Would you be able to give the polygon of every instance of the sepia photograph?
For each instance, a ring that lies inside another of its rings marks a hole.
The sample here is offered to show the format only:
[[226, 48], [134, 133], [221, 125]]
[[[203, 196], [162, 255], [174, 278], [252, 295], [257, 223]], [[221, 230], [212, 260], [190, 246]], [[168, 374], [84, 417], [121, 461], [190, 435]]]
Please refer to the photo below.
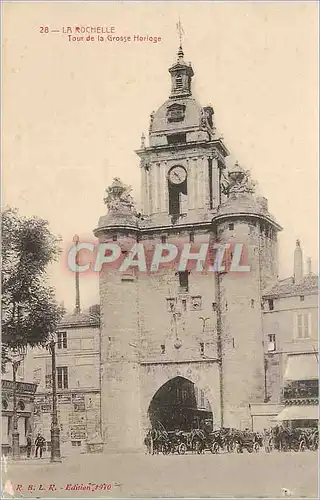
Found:
[[2, 209], [1, 232], [2, 263], [1, 368], [1, 498], [75, 498], [318, 498], [319, 366], [318, 317], [318, 274], [319, 14], [318, 1], [170, 1], [44, 1], [2, 1]]

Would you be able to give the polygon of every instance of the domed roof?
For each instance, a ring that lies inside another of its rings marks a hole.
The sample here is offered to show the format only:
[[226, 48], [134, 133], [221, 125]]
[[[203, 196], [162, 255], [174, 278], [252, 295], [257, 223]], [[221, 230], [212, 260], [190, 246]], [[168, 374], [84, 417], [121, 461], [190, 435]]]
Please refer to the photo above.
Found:
[[[166, 132], [176, 132], [193, 129], [199, 129], [201, 125], [202, 112], [202, 108], [198, 102], [192, 97], [185, 97], [187, 98], [169, 99], [154, 113], [150, 128], [150, 135], [157, 135]], [[170, 116], [175, 113], [176, 117], [172, 117]]]
[[111, 229], [113, 227], [117, 228], [120, 226], [124, 226], [128, 228], [137, 229], [139, 226], [139, 218], [133, 213], [128, 213], [130, 212], [124, 213], [123, 212], [117, 213], [112, 213], [110, 212], [105, 215], [99, 218], [98, 227], [94, 230], [95, 235], [101, 228], [107, 228]]
[[231, 195], [225, 202], [220, 205], [218, 209], [216, 218], [225, 217], [244, 215], [251, 215], [261, 217], [267, 220], [277, 227], [278, 230], [283, 230], [276, 220], [268, 211], [267, 205], [267, 201], [265, 198], [253, 196], [252, 194], [246, 193], [241, 193], [238, 195]]

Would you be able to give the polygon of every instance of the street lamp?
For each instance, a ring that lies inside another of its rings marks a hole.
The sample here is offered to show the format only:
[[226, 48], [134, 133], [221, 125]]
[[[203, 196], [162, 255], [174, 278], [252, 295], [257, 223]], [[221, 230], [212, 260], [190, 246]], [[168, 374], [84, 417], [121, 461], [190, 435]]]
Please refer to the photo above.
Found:
[[56, 344], [55, 334], [50, 334], [48, 342], [48, 346], [51, 354], [52, 368], [52, 410], [51, 433], [51, 462], [61, 462], [60, 443], [60, 431], [58, 423], [57, 404], [57, 399], [56, 376], [56, 361], [55, 342]]
[[20, 457], [20, 439], [18, 427], [17, 402], [17, 383], [16, 379], [17, 371], [26, 354], [26, 348], [20, 348], [20, 349], [12, 351], [11, 356], [11, 360], [13, 372], [13, 418], [12, 441], [12, 459], [17, 461]]

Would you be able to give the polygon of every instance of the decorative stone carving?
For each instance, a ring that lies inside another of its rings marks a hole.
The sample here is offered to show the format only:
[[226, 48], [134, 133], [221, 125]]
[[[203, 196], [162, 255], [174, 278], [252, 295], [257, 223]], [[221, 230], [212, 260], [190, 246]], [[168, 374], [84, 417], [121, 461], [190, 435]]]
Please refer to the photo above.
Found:
[[212, 107], [210, 106], [201, 109], [201, 121], [200, 128], [203, 130], [207, 131], [211, 139], [215, 134], [215, 128], [213, 120], [214, 111]]
[[113, 179], [112, 184], [106, 190], [106, 195], [104, 198], [104, 202], [107, 206], [109, 212], [114, 213], [127, 213], [136, 214], [135, 209], [135, 203], [131, 194], [132, 188], [124, 184], [118, 177], [117, 177]]
[[167, 118], [168, 122], [176, 122], [183, 121], [185, 117], [185, 111], [186, 107], [187, 106], [175, 103], [168, 107], [167, 112]]
[[182, 347], [182, 343], [181, 339], [177, 338], [174, 343], [174, 347], [177, 349], [180, 349], [181, 345]]
[[195, 296], [191, 297], [191, 309], [195, 311], [203, 309], [202, 308], [202, 297], [200, 296]]
[[240, 194], [245, 193], [253, 194], [255, 192], [256, 182], [252, 180], [250, 170], [245, 170], [236, 162], [234, 166], [228, 173], [228, 185], [226, 189], [228, 195], [236, 195]]
[[174, 312], [175, 310], [176, 303], [176, 299], [174, 298], [167, 298], [167, 308], [168, 312]]
[[149, 133], [151, 133], [152, 129], [152, 127], [155, 115], [155, 111], [152, 111], [151, 115], [150, 113], [150, 122], [149, 129]]

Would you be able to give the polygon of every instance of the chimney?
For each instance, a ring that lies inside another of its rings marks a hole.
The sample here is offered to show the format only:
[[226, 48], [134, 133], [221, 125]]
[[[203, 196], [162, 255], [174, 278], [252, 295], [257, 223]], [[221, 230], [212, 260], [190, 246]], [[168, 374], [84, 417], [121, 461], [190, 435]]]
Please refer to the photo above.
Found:
[[302, 250], [300, 244], [300, 240], [296, 240], [296, 245], [294, 253], [294, 283], [298, 284], [302, 281], [303, 277], [303, 255]]
[[[79, 272], [77, 268], [77, 267], [76, 267], [75, 278], [75, 286], [76, 296], [74, 313], [76, 314], [80, 314], [81, 310], [80, 305], [80, 295], [79, 276]], [[77, 246], [79, 242], [79, 236], [75, 235], [72, 241], [76, 244], [74, 245]], [[76, 254], [76, 266], [77, 266], [79, 265], [78, 256], [78, 251]]]
[[310, 275], [312, 274], [312, 261], [310, 257], [308, 257], [307, 260], [307, 274]]

